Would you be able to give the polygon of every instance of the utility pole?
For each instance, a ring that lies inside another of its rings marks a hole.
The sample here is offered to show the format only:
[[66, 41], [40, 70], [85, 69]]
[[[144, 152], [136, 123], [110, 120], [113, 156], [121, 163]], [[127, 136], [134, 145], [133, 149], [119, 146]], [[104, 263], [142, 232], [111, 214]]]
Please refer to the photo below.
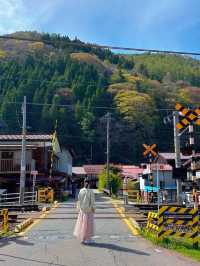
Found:
[[24, 96], [24, 101], [22, 105], [23, 119], [22, 137], [22, 144], [21, 157], [21, 161], [20, 178], [20, 195], [19, 199], [20, 201], [20, 205], [23, 205], [24, 203], [25, 184], [26, 174], [26, 96]]
[[[179, 116], [178, 111], [174, 111], [173, 113], [173, 117], [174, 133], [174, 139], [175, 157], [175, 166], [176, 168], [180, 168], [181, 166], [181, 162], [180, 145], [180, 138], [178, 130], [176, 126], [176, 125], [179, 121]], [[177, 200], [179, 204], [182, 204], [181, 196], [182, 190], [182, 185], [181, 180], [177, 179], [176, 181], [177, 189]]]
[[106, 151], [107, 155], [107, 188], [109, 189], [109, 193], [111, 196], [112, 192], [111, 194], [110, 178], [110, 175], [109, 177], [110, 173], [110, 126], [111, 114], [109, 112], [106, 114], [107, 122], [107, 153]]
[[157, 159], [156, 165], [156, 169], [157, 183], [157, 209], [159, 213], [160, 205], [160, 185], [159, 170], [159, 166], [158, 161]]

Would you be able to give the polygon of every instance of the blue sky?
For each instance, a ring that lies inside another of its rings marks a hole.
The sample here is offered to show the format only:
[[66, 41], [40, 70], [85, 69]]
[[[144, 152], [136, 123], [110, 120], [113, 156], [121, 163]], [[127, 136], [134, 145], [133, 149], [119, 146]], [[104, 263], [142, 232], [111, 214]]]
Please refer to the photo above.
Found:
[[35, 30], [43, 32], [53, 32], [67, 35], [72, 38], [76, 36], [81, 40], [95, 43], [120, 46], [149, 48], [160, 49], [167, 49], [193, 51], [200, 51], [200, 1], [198, 0], [0, 0], [0, 34], [4, 34], [16, 31], [25, 30]]

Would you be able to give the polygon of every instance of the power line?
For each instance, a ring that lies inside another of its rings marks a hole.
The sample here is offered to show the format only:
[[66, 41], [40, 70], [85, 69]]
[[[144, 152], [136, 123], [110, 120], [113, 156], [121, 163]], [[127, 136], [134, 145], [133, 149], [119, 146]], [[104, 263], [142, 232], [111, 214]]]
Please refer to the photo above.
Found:
[[72, 46], [79, 46], [97, 48], [115, 50], [133, 51], [138, 52], [146, 52], [155, 53], [172, 54], [189, 55], [196, 56], [200, 56], [200, 52], [181, 51], [169, 50], [150, 49], [142, 48], [125, 47], [97, 44], [88, 43], [88, 44], [80, 42], [71, 42], [63, 40], [54, 40], [56, 41], [50, 40], [38, 39], [38, 40], [31, 38], [25, 38], [9, 36], [0, 36], [0, 39], [7, 39], [23, 41], [38, 42], [42, 42], [46, 44], [54, 44], [60, 42], [60, 44], [64, 43], [64, 44]]
[[[52, 107], [53, 106], [63, 108], [76, 107], [76, 104], [63, 104], [45, 103], [39, 103], [27, 102], [27, 105], [42, 106], [48, 106]], [[106, 109], [115, 110], [119, 110], [119, 108], [118, 107], [100, 106], [89, 106], [90, 108], [95, 109]], [[173, 111], [176, 109], [168, 108], [157, 108], [152, 110], [152, 114], [155, 110], [156, 112], [163, 111]], [[3, 103], [10, 104], [17, 104], [21, 105], [23, 103], [21, 102], [7, 102], [7, 101]], [[83, 105], [79, 105], [80, 108], [88, 108], [88, 106]], [[138, 108], [137, 106], [137, 111], [142, 111], [144, 110], [142, 106], [140, 107], [142, 108]], [[127, 107], [133, 106], [131, 105], [127, 105]], [[30, 114], [32, 112], [31, 110]]]

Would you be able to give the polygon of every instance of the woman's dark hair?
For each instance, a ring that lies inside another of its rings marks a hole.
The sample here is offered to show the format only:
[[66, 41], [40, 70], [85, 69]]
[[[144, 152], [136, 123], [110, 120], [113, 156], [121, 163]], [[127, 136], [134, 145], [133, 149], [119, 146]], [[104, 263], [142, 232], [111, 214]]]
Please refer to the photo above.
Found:
[[89, 188], [90, 183], [88, 179], [86, 177], [84, 181], [84, 186], [85, 188]]

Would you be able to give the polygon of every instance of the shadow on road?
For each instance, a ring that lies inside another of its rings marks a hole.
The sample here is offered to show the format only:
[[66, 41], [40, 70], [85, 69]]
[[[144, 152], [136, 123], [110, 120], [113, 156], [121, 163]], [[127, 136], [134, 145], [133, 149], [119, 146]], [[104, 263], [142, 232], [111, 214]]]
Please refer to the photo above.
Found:
[[68, 266], [70, 265], [56, 263], [52, 261], [44, 261], [37, 259], [31, 259], [17, 256], [5, 254], [1, 254], [0, 252], [0, 256], [10, 258], [17, 259], [28, 262], [36, 262], [42, 264], [48, 265], [61, 266]]
[[87, 244], [87, 246], [93, 247], [102, 248], [118, 251], [123, 252], [132, 253], [140, 255], [150, 256], [150, 254], [148, 253], [133, 249], [126, 248], [118, 245], [107, 243], [90, 243], [92, 244]]
[[9, 237], [7, 238], [2, 238], [0, 242], [0, 248], [4, 247], [4, 246], [12, 244], [13, 242], [17, 244], [18, 245], [32, 246], [35, 244], [24, 240], [20, 237]]

